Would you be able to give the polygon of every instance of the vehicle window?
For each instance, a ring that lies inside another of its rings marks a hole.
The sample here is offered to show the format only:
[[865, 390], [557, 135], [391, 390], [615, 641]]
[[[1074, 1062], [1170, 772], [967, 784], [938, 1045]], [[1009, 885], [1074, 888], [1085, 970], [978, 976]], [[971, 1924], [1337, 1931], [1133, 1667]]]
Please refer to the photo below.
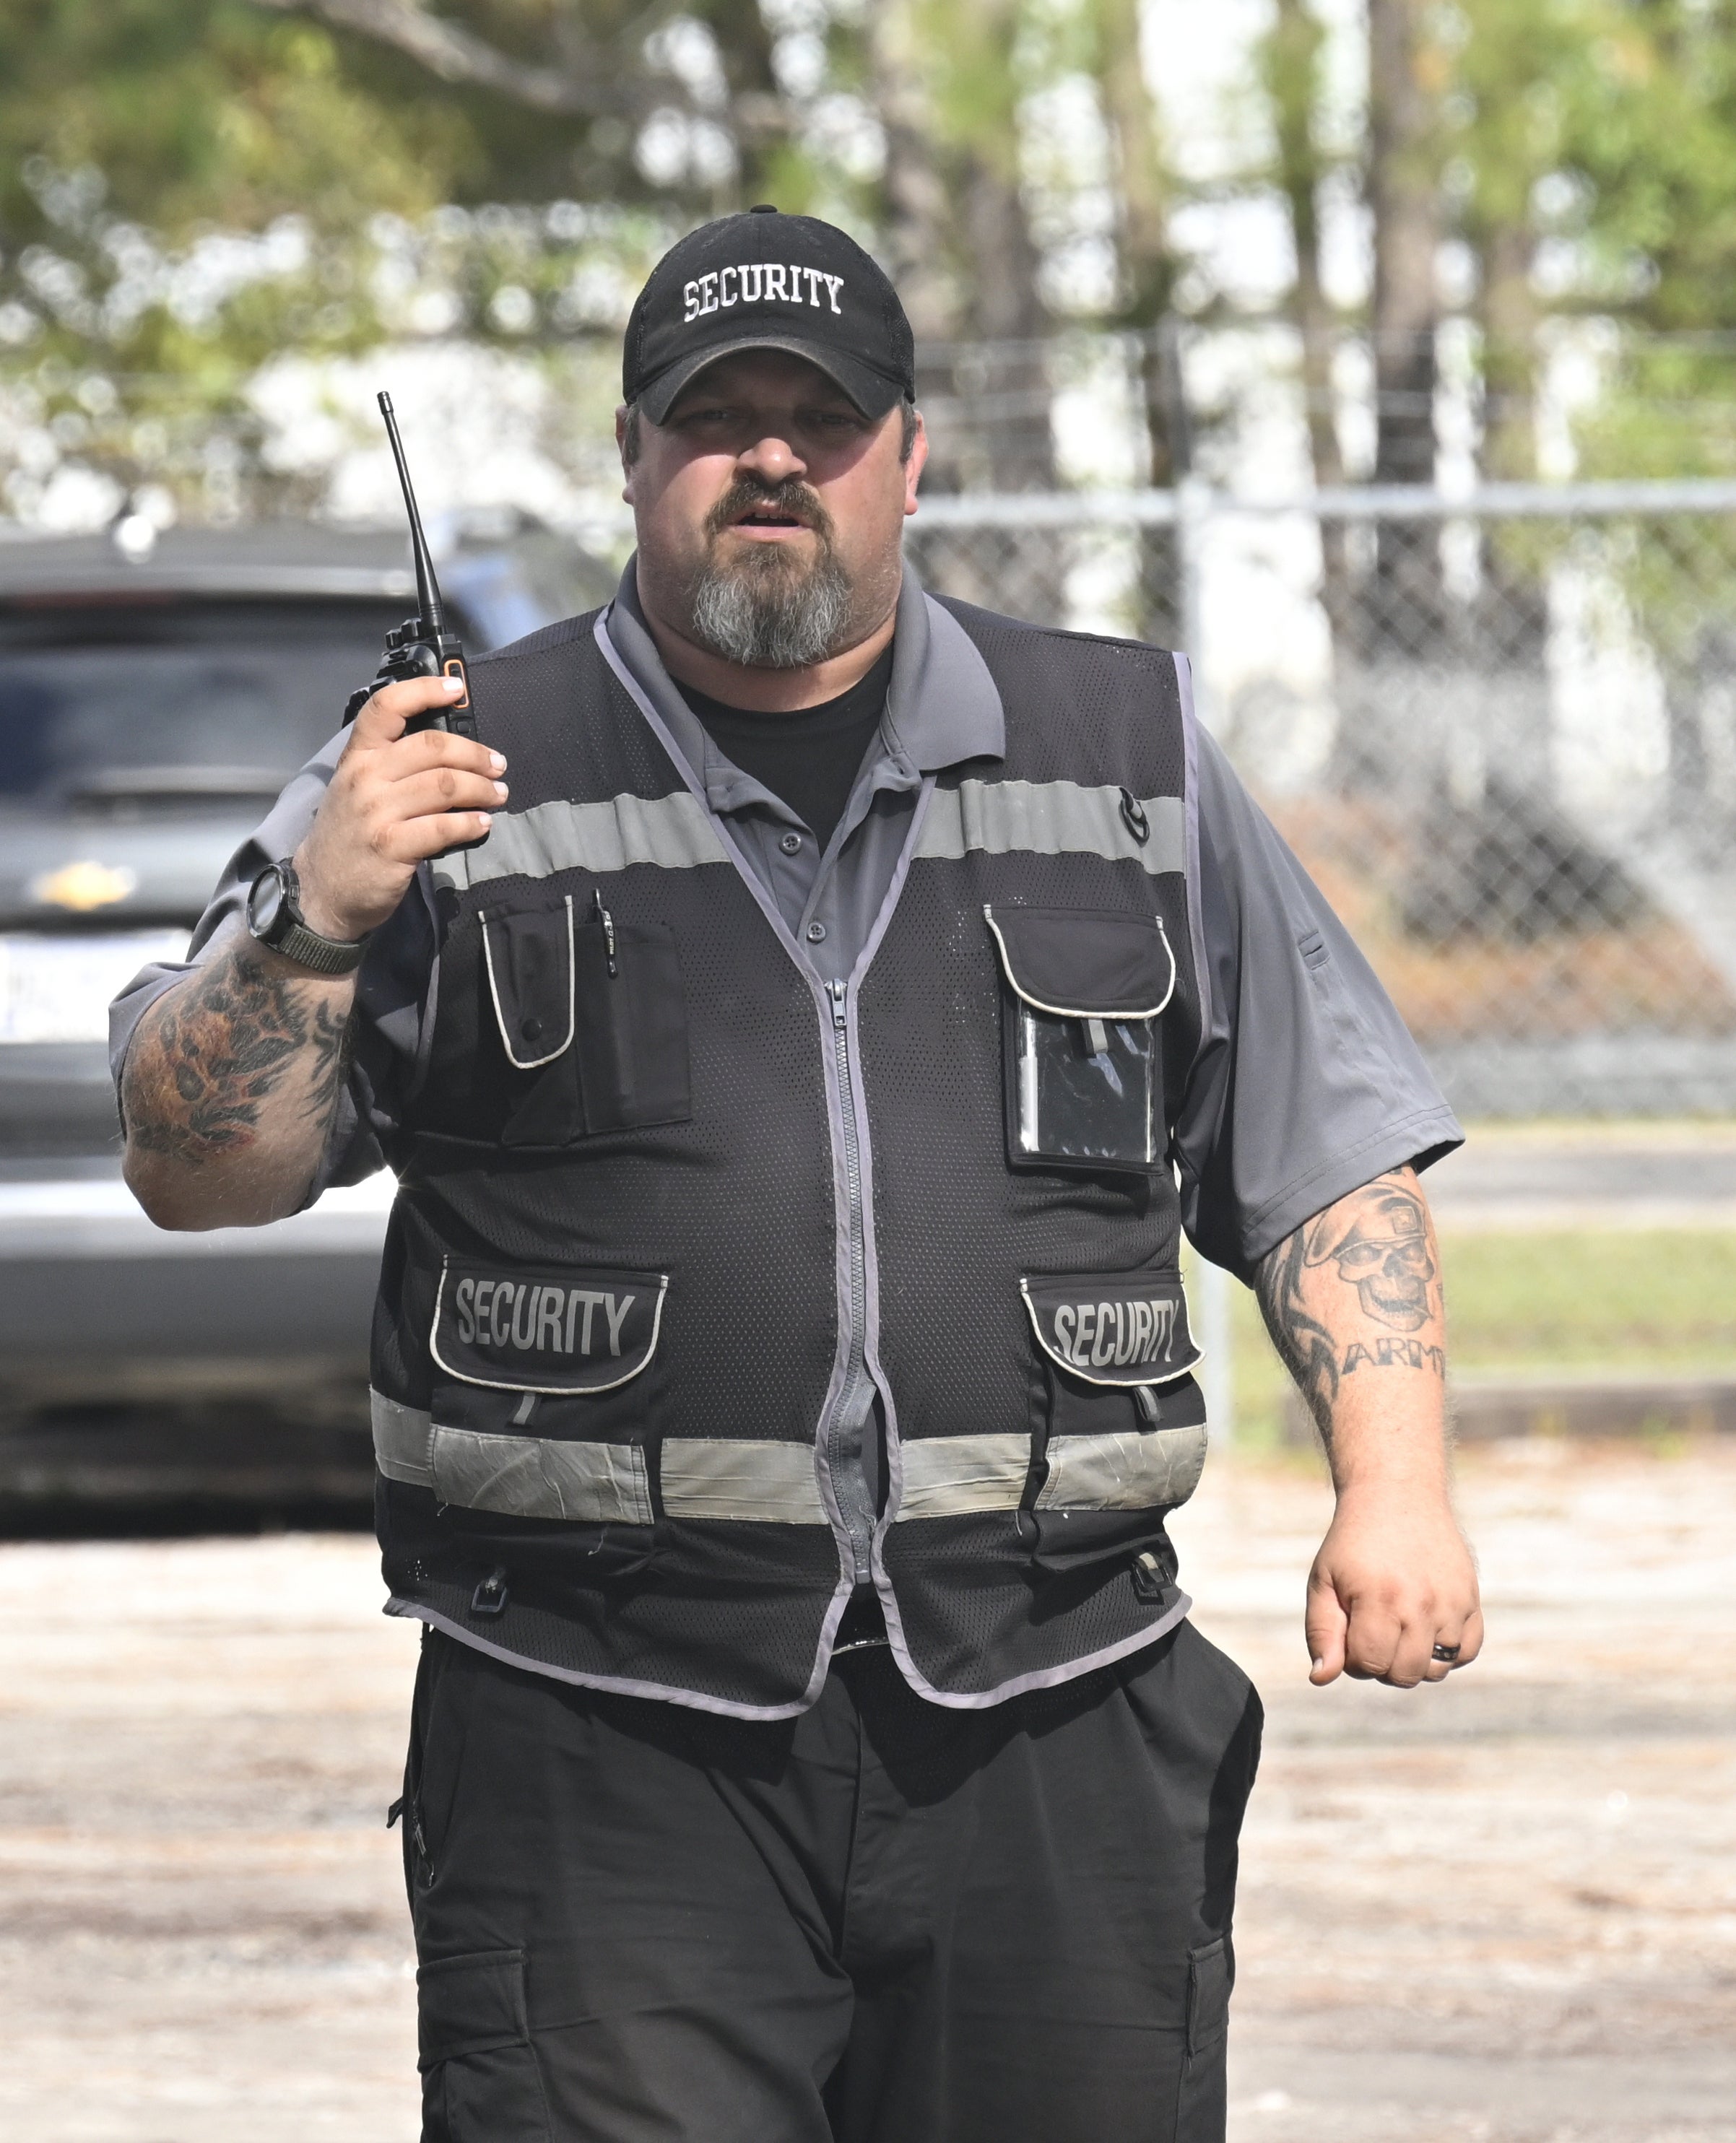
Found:
[[350, 691], [374, 676], [385, 631], [401, 622], [409, 606], [404, 599], [225, 601], [171, 598], [122, 604], [0, 603], [0, 799], [63, 802], [271, 794], [336, 730]]

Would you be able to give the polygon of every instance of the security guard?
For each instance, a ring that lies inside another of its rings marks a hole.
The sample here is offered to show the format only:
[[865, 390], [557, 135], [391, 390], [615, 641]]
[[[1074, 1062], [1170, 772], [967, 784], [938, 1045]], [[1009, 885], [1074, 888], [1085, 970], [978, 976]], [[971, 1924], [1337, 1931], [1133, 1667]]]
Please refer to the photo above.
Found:
[[1054, 2143], [1221, 2138], [1236, 1839], [1257, 1759], [1260, 1707], [1244, 1675], [1193, 1630], [1164, 1522], [1200, 1477], [1206, 1432], [1178, 1255], [1180, 1233], [1247, 1279], [1324, 1428], [1341, 1500], [1309, 1585], [1311, 1674], [1437, 1680], [1478, 1646], [1476, 1581], [1444, 1485], [1439, 1281], [1416, 1170], [1459, 1131], [1371, 973], [1192, 715], [1186, 662], [1148, 646], [1040, 629], [924, 593], [900, 560], [925, 453], [907, 320], [885, 275], [836, 228], [761, 209], [692, 233], [652, 273], [628, 324], [619, 437], [639, 544], [613, 602], [474, 664], [478, 738], [404, 729], [444, 681], [389, 685], [285, 791], [213, 900], [187, 969], [148, 971], [116, 1007], [128, 1181], [163, 1226], [261, 1223], [384, 1164], [399, 1178], [374, 1317], [373, 1408], [389, 1611], [424, 1625], [404, 1809], [419, 1972], [425, 2143]]

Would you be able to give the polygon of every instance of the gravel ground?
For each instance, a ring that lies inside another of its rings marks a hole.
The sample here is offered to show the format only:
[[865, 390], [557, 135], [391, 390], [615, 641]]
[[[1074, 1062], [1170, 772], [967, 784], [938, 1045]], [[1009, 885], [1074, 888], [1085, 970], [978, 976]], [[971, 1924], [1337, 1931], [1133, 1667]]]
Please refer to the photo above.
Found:
[[[1243, 2143], [1736, 2143], [1736, 1449], [1659, 1452], [1539, 1443], [1471, 1453], [1461, 1497], [1483, 1561], [1493, 1629], [1485, 1661], [1436, 1690], [1307, 1687], [1300, 1629], [1301, 1586], [1327, 1502], [1310, 1466], [1215, 1462], [1177, 1531], [1201, 1626], [1252, 1670], [1268, 1700], [1267, 1753], [1245, 1842], [1231, 2134]], [[414, 2136], [413, 1989], [394, 1839], [382, 1825], [395, 1784], [415, 1634], [379, 1617], [371, 1547], [356, 1537], [291, 1536], [267, 1540], [0, 1547], [0, 1609], [12, 1633], [0, 1715], [0, 2133], [44, 2143], [410, 2143]]]
[[1232, 2095], [1235, 2143], [1733, 2143], [1736, 2120], [1736, 1448], [1665, 1454], [1551, 1440], [1466, 1454], [1460, 1501], [1481, 1561], [1491, 1631], [1483, 1660], [1439, 1687], [1406, 1693], [1345, 1682], [1315, 1691], [1303, 1680], [1298, 1586], [1328, 1503], [1317, 1477], [1228, 1467], [1176, 1527], [1199, 1625], [1252, 1671], [1268, 1704], [1267, 1751], [1244, 1843]]

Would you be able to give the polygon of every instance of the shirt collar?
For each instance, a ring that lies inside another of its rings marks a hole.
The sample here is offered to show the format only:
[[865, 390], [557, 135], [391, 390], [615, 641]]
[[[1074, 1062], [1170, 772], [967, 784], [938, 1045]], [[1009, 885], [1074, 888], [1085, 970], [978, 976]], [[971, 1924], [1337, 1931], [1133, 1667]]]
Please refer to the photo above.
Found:
[[606, 617], [606, 628], [620, 659], [663, 721], [672, 740], [700, 781], [709, 809], [722, 814], [761, 804], [784, 810], [777, 800], [719, 752], [665, 666], [645, 620], [637, 595], [634, 558], [629, 558]]
[[975, 757], [1004, 757], [1004, 715], [999, 693], [984, 658], [954, 616], [925, 591], [907, 565], [900, 587], [886, 724], [894, 748], [924, 774], [937, 772]]
[[[907, 566], [900, 589], [892, 673], [883, 733], [890, 756], [908, 776], [936, 772], [970, 759], [1004, 755], [1004, 716], [997, 687], [980, 653], [953, 616], [924, 591]], [[786, 807], [718, 752], [662, 662], [643, 616], [637, 590], [635, 560], [628, 560], [607, 619], [607, 630], [621, 659], [657, 711], [689, 765], [698, 773], [712, 809], [727, 812], [764, 801], [786, 816]]]

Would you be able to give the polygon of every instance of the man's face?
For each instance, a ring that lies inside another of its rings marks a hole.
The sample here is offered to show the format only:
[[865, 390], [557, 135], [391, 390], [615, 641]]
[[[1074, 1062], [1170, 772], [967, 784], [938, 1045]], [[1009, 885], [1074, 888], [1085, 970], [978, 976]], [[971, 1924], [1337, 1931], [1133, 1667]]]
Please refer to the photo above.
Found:
[[636, 512], [640, 596], [654, 616], [687, 638], [732, 661], [775, 669], [806, 667], [844, 651], [875, 631], [890, 613], [900, 586], [902, 519], [915, 507], [916, 484], [927, 451], [920, 428], [908, 460], [900, 460], [903, 422], [896, 406], [880, 420], [867, 420], [816, 365], [783, 352], [756, 350], [718, 360], [686, 387], [661, 426], [642, 422], [638, 458], [627, 465], [624, 496]]

